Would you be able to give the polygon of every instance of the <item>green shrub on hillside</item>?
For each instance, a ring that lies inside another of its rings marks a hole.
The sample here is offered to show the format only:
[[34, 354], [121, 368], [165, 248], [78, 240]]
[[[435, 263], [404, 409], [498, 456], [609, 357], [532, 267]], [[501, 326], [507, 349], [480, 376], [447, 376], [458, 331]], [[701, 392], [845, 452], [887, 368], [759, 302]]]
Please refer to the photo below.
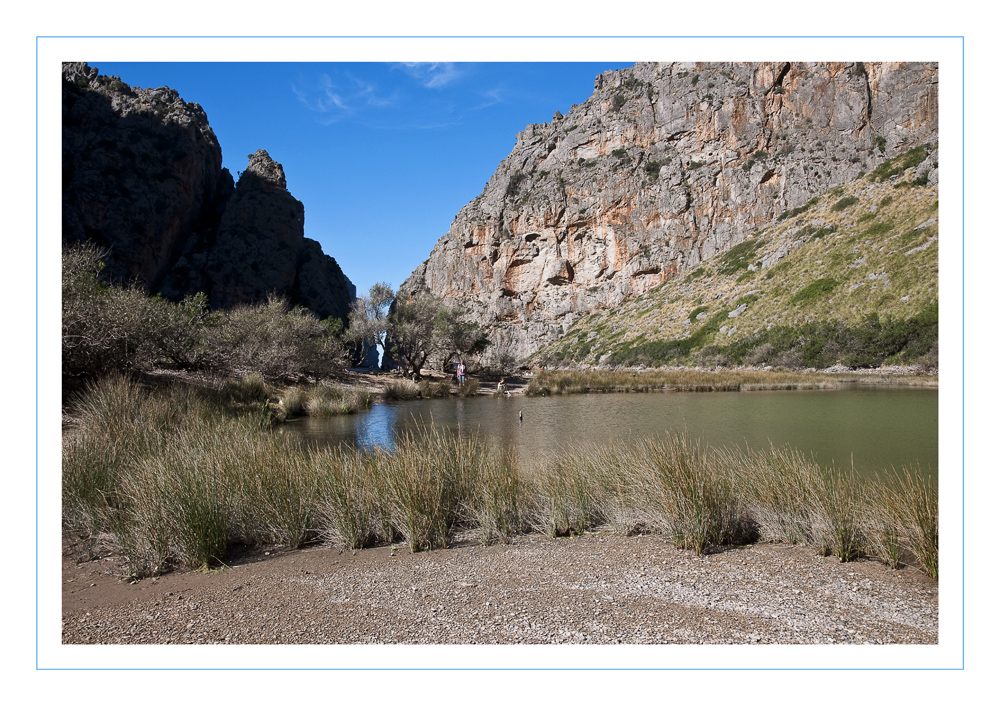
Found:
[[894, 176], [900, 175], [908, 169], [915, 167], [923, 162], [927, 156], [927, 150], [923, 145], [912, 149], [892, 159], [888, 160], [877, 167], [869, 174], [869, 180], [875, 182], [883, 182]]
[[858, 203], [859, 199], [853, 195], [839, 199], [831, 208], [831, 210], [837, 212], [842, 211], [851, 206]]
[[659, 172], [662, 166], [663, 166], [667, 163], [654, 160], [650, 160], [645, 166], [645, 171], [648, 178], [655, 181], [659, 176]]
[[784, 212], [778, 216], [778, 221], [782, 221], [794, 217], [803, 213], [813, 206], [817, 204], [819, 200], [818, 197], [814, 197], [802, 206]]
[[509, 198], [516, 195], [521, 184], [528, 176], [522, 172], [518, 171], [511, 175], [504, 195]]
[[753, 261], [758, 251], [762, 246], [764, 242], [752, 238], [748, 238], [731, 248], [720, 256], [720, 263], [717, 272], [722, 275], [732, 275], [746, 271], [748, 267]]
[[[729, 316], [725, 311], [717, 313], [689, 337], [667, 341], [648, 341], [640, 339], [622, 344], [615, 349], [606, 362], [611, 365], [656, 367], [669, 364], [694, 363], [705, 365], [770, 365], [789, 368], [824, 368], [839, 364], [852, 368], [872, 368], [887, 364], [917, 364], [929, 369], [937, 369], [937, 303], [909, 319], [899, 319], [889, 316], [882, 318], [873, 313], [856, 325], [831, 320], [808, 323], [800, 326], [779, 326], [744, 337], [726, 345], [707, 345], [711, 336], [717, 332]], [[736, 302], [753, 304], [753, 294]]]
[[638, 366], [659, 366], [685, 359], [694, 351], [704, 346], [710, 336], [716, 333], [728, 318], [727, 311], [720, 311], [711, 317], [698, 329], [687, 338], [668, 341], [645, 341], [638, 339], [627, 343], [610, 355], [607, 362], [611, 365]]
[[839, 281], [834, 278], [822, 278], [811, 283], [792, 296], [790, 300], [792, 304], [805, 304], [814, 301], [823, 295], [833, 291], [839, 285]]
[[688, 317], [689, 321], [693, 324], [697, 319], [698, 315], [709, 310], [707, 306], [699, 306], [690, 313]]

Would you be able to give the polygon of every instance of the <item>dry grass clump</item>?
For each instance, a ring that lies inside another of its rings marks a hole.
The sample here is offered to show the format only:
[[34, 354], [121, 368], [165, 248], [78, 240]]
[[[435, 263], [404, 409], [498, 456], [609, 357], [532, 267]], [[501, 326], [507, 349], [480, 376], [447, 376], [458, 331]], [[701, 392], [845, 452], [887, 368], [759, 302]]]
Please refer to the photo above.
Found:
[[383, 395], [384, 399], [389, 400], [410, 400], [417, 399], [420, 394], [420, 388], [416, 383], [408, 379], [401, 379], [397, 380], [390, 380], [385, 383]]
[[478, 395], [479, 391], [479, 380], [468, 376], [464, 382], [459, 384], [457, 388], [457, 393], [459, 397], [469, 397]]
[[445, 380], [434, 382], [427, 380], [423, 380], [418, 384], [419, 396], [424, 399], [449, 397], [451, 393], [451, 387], [450, 380]]
[[310, 416], [321, 417], [327, 417], [353, 413], [369, 407], [371, 403], [371, 394], [366, 388], [337, 385], [331, 385], [321, 384], [309, 389], [309, 398], [306, 404], [306, 411]]
[[[450, 379], [434, 381], [425, 379], [418, 382], [406, 379], [386, 381], [383, 394], [383, 398], [387, 400], [403, 400], [445, 398], [450, 397], [452, 393], [452, 385]], [[468, 379], [465, 384], [458, 387], [458, 396], [467, 396], [472, 388]]]
[[902, 474], [889, 474], [878, 483], [873, 483], [867, 489], [869, 495], [863, 520], [866, 526], [865, 537], [869, 544], [865, 552], [881, 559], [894, 568], [899, 565], [901, 557], [907, 554], [914, 556], [927, 574], [936, 579], [938, 575], [938, 534], [939, 528], [937, 484], [926, 479], [919, 478], [905, 468]]
[[575, 450], [527, 471], [518, 467], [511, 452], [477, 439], [430, 427], [397, 437], [392, 450], [322, 449], [305, 446], [272, 431], [269, 407], [233, 401], [257, 396], [230, 395], [226, 405], [216, 391], [173, 388], [149, 393], [124, 376], [114, 376], [89, 387], [73, 406], [63, 446], [63, 521], [66, 529], [87, 536], [111, 535], [135, 575], [155, 573], [176, 565], [196, 567], [222, 560], [231, 544], [298, 546], [316, 540], [338, 541], [352, 548], [403, 540], [413, 552], [447, 547], [458, 528], [474, 530], [482, 543], [502, 542], [533, 528], [554, 535], [578, 534], [605, 525], [622, 534], [653, 532], [670, 536], [675, 545], [701, 553], [720, 547], [763, 540], [808, 544], [845, 561], [871, 555], [893, 566], [915, 560], [934, 578], [938, 570], [937, 486], [907, 473], [865, 482], [850, 474], [831, 474], [791, 448], [749, 451], [705, 449], [683, 435]]
[[304, 414], [315, 417], [326, 417], [356, 413], [370, 406], [372, 402], [372, 395], [366, 387], [321, 383], [316, 385], [288, 387], [281, 393], [279, 403], [286, 419]]

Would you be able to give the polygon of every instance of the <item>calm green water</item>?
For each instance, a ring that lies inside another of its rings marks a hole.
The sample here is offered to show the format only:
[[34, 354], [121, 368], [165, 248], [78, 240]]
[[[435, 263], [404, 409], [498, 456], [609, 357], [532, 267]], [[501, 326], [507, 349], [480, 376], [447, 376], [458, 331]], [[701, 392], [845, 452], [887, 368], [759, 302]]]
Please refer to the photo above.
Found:
[[465, 434], [483, 434], [515, 449], [523, 461], [557, 454], [561, 449], [683, 431], [709, 445], [759, 448], [788, 444], [815, 457], [821, 465], [869, 472], [886, 468], [918, 467], [921, 475], [936, 475], [938, 464], [938, 400], [937, 389], [868, 389], [692, 393], [598, 394], [532, 398], [523, 397], [427, 400], [373, 405], [369, 412], [330, 419], [301, 419], [283, 426], [286, 432], [325, 444], [349, 443], [359, 446], [391, 446], [394, 434], [426, 423], [456, 429]]

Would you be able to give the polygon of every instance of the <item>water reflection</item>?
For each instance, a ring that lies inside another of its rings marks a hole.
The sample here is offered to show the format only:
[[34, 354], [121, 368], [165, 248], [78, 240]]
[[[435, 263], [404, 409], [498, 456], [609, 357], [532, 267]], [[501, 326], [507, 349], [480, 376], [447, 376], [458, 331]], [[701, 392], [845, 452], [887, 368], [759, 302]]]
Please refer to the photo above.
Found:
[[601, 394], [542, 398], [483, 398], [428, 400], [373, 405], [369, 412], [331, 419], [303, 419], [289, 425], [289, 431], [324, 444], [351, 443], [360, 448], [391, 447], [394, 434], [426, 425], [454, 429], [464, 435], [483, 435], [515, 450], [522, 462], [543, 459], [577, 446], [630, 440], [670, 432], [685, 432], [711, 446], [734, 446], [756, 448], [788, 444], [816, 458], [821, 465], [855, 469], [864, 472], [891, 467], [918, 466], [924, 474], [937, 472], [937, 390], [856, 389], [852, 390], [704, 393]]

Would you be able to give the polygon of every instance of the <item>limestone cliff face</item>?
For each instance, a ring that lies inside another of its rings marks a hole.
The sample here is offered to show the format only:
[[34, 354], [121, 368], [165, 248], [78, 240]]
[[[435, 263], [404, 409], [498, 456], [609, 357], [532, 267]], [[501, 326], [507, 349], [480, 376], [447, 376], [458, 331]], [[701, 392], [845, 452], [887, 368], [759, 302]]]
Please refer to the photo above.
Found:
[[275, 291], [321, 316], [346, 317], [354, 290], [334, 259], [323, 254], [319, 244], [303, 237], [304, 207], [287, 191], [282, 167], [261, 150], [249, 156], [249, 165], [237, 185], [222, 164], [221, 148], [199, 105], [185, 102], [172, 88], [135, 89], [82, 63], [63, 66], [63, 243], [89, 240], [108, 250], [107, 273], [113, 281], [133, 281], [173, 299], [205, 291], [213, 308], [258, 301]]
[[524, 356], [559, 337], [578, 315], [614, 307], [657, 286], [746, 238], [786, 211], [916, 145], [937, 141], [937, 64], [783, 63], [759, 64], [643, 64], [598, 76], [592, 97], [545, 125], [530, 125], [518, 135], [514, 150], [499, 166], [481, 195], [461, 210], [449, 230], [401, 288], [406, 295], [424, 289], [464, 303], [478, 320], [492, 326], [492, 337]]

